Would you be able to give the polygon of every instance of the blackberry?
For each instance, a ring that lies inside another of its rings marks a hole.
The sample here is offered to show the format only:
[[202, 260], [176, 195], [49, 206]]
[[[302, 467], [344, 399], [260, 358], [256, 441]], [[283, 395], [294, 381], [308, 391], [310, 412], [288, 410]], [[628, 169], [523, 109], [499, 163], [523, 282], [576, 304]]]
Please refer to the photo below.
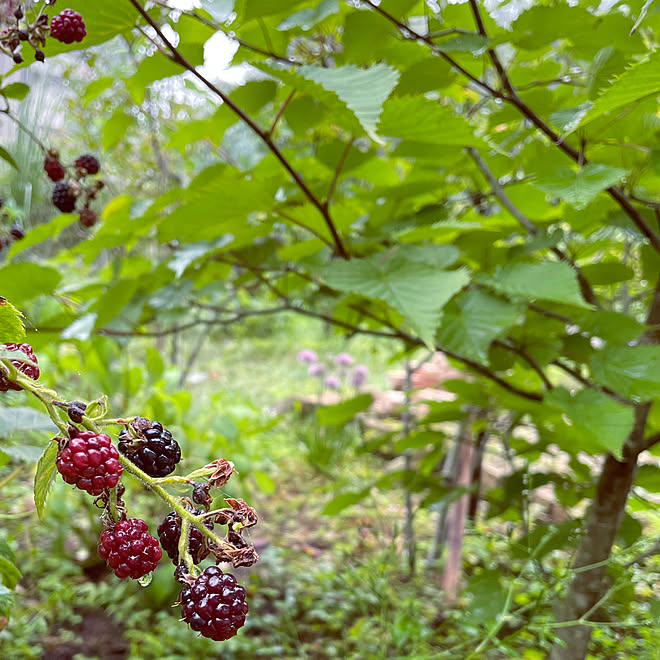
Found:
[[116, 448], [112, 444], [110, 437], [103, 433], [97, 434], [92, 431], [79, 431], [76, 436], [70, 439], [64, 448], [59, 451], [56, 462], [57, 468], [66, 483], [72, 484], [94, 496], [100, 495], [105, 488], [112, 488], [116, 486], [123, 471]]
[[71, 186], [62, 182], [57, 182], [52, 195], [52, 202], [59, 210], [65, 213], [70, 213], [74, 211], [76, 202], [76, 198], [73, 193]]
[[64, 43], [68, 44], [82, 41], [86, 34], [85, 22], [79, 13], [70, 9], [65, 9], [59, 14], [53, 17], [51, 21], [50, 34], [53, 38]]
[[248, 605], [245, 599], [245, 591], [243, 587], [237, 584], [235, 578], [229, 574], [224, 574], [217, 566], [212, 566], [205, 569], [193, 584], [185, 588], [180, 592], [179, 599], [182, 609], [182, 617], [194, 631], [200, 632], [202, 636], [218, 641], [226, 640], [237, 634], [238, 629], [244, 625], [246, 615], [248, 611]]
[[16, 240], [22, 240], [25, 236], [25, 231], [21, 226], [17, 224], [13, 224], [10, 229], [10, 236]]
[[38, 49], [35, 49], [35, 60], [40, 62], [44, 62], [45, 60], [45, 54], [42, 50]]
[[75, 165], [78, 170], [80, 170], [83, 175], [92, 174], [97, 174], [100, 169], [100, 164], [97, 158], [90, 154], [85, 154], [78, 157], [75, 161]]
[[100, 543], [98, 547], [98, 553], [113, 570], [116, 576], [120, 578], [130, 577], [136, 579], [148, 574], [154, 570], [162, 556], [162, 552], [157, 539], [148, 533], [148, 526], [142, 519], [130, 518], [118, 522], [112, 527], [102, 532]]
[[[5, 343], [4, 348], [10, 351], [21, 351], [28, 359], [36, 364], [38, 362], [36, 357], [30, 344], [26, 343], [17, 344], [15, 343]], [[40, 374], [39, 366], [34, 366], [18, 361], [12, 360], [12, 364], [18, 371], [32, 379], [37, 380]], [[19, 392], [23, 388], [17, 383], [10, 380], [4, 369], [0, 369], [0, 391], [7, 391], [11, 389]]]
[[172, 434], [157, 421], [151, 422], [145, 418], [138, 417], [130, 424], [137, 433], [137, 438], [132, 438], [125, 429], [119, 436], [119, 451], [128, 458], [139, 468], [152, 477], [164, 477], [173, 472], [181, 457], [181, 452], [178, 443], [173, 439]]
[[[181, 518], [177, 512], [172, 512], [162, 521], [158, 528], [158, 534], [160, 541], [162, 547], [175, 564], [179, 564], [179, 555], [178, 548], [181, 530]], [[209, 555], [209, 551], [204, 542], [204, 537], [198, 529], [191, 527], [189, 537], [188, 550], [195, 564], [199, 563]], [[213, 522], [209, 519], [205, 519], [204, 524], [208, 529], [213, 529]], [[195, 515], [199, 515], [201, 513], [197, 508], [190, 511]]]
[[54, 182], [60, 181], [66, 176], [66, 171], [56, 155], [49, 153], [45, 156], [44, 165], [44, 169], [50, 179]]
[[80, 211], [79, 219], [81, 224], [86, 227], [91, 227], [95, 225], [98, 220], [98, 215], [93, 209], [85, 208]]

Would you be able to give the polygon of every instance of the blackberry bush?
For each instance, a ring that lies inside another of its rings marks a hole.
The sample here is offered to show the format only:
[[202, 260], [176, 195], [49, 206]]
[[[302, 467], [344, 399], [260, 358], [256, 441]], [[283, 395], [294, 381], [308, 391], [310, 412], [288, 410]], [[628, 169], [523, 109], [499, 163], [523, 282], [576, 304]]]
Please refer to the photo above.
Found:
[[[38, 366], [33, 366], [17, 360], [12, 360], [11, 363], [17, 370], [35, 381], [39, 378], [40, 372]], [[36, 364], [38, 362], [30, 344], [26, 343], [17, 344], [15, 343], [5, 343], [4, 348], [10, 351], [19, 351], [25, 354], [28, 359]], [[0, 369], [0, 391], [14, 390], [19, 391], [23, 388], [17, 383], [9, 379], [8, 374], [2, 369]]]
[[58, 470], [66, 483], [72, 484], [92, 495], [100, 495], [104, 489], [115, 487], [122, 473], [123, 469], [119, 461], [119, 455], [110, 438], [107, 434], [90, 431], [83, 431], [78, 433], [65, 444], [58, 453], [56, 464]]
[[154, 570], [162, 556], [162, 552], [157, 539], [148, 533], [147, 523], [140, 519], [130, 518], [118, 522], [103, 532], [98, 550], [99, 554], [113, 570], [116, 576], [120, 578], [130, 577], [136, 579], [143, 577]]
[[203, 573], [189, 586], [180, 591], [179, 600], [183, 620], [189, 624], [192, 630], [199, 632], [203, 636], [218, 641], [226, 640], [236, 635], [239, 628], [243, 626], [249, 608], [245, 598], [245, 591], [243, 587], [237, 584], [235, 579], [232, 575], [223, 573], [218, 567], [212, 566], [205, 569]]
[[130, 424], [136, 433], [136, 437], [131, 436], [127, 430], [122, 431], [119, 437], [119, 451], [138, 467], [151, 477], [164, 477], [173, 472], [181, 457], [181, 452], [178, 443], [173, 439], [172, 434], [157, 421], [151, 422], [147, 418], [138, 417]]

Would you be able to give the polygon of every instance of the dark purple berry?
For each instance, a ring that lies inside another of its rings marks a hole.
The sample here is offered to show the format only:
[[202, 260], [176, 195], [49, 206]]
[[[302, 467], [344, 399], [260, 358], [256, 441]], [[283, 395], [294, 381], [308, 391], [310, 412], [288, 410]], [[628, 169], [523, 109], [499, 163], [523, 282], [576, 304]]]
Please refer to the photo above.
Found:
[[23, 228], [17, 224], [13, 224], [10, 229], [10, 235], [16, 240], [22, 240], [25, 236], [25, 232]]
[[[179, 564], [179, 553], [178, 549], [181, 530], [181, 518], [177, 512], [172, 512], [162, 521], [158, 528], [158, 534], [160, 541], [162, 547], [175, 564]], [[189, 535], [188, 550], [195, 564], [197, 564], [209, 555], [209, 550], [204, 542], [204, 537], [199, 530], [191, 526]], [[208, 529], [213, 529], [213, 522], [209, 519], [205, 519], [204, 524]], [[195, 515], [199, 515], [201, 512], [194, 508], [191, 512]]]
[[48, 153], [45, 158], [44, 165], [44, 169], [51, 180], [55, 182], [61, 181], [66, 176], [66, 170], [60, 162], [57, 156], [50, 153]]
[[243, 587], [237, 584], [235, 579], [232, 575], [223, 573], [217, 566], [211, 566], [206, 569], [192, 584], [181, 591], [179, 597], [179, 602], [183, 620], [187, 622], [194, 631], [198, 632], [203, 636], [218, 641], [226, 640], [237, 634], [239, 628], [243, 626], [249, 608], [245, 598], [245, 591]]
[[57, 182], [52, 195], [52, 202], [59, 210], [65, 213], [70, 213], [75, 210], [76, 198], [73, 193], [71, 186], [63, 182]]
[[135, 464], [139, 468], [152, 477], [165, 477], [174, 471], [177, 463], [181, 460], [181, 452], [178, 443], [173, 439], [172, 434], [157, 421], [151, 422], [145, 418], [138, 417], [131, 424], [136, 433], [137, 437], [133, 439], [126, 430], [119, 434], [119, 451]]
[[85, 154], [80, 156], [76, 159], [75, 164], [76, 168], [84, 175], [89, 174], [97, 174], [100, 169], [100, 164], [97, 158], [90, 154]]
[[81, 224], [86, 227], [91, 227], [95, 225], [98, 220], [97, 212], [89, 208], [85, 208], [81, 210], [79, 218]]

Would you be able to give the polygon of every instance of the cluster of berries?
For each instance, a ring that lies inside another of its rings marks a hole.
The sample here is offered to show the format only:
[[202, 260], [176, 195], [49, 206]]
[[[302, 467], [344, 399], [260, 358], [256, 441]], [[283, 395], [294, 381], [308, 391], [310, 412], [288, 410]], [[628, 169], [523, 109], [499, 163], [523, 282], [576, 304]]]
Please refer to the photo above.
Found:
[[[54, 150], [49, 150], [45, 156], [44, 169], [51, 181], [56, 182], [52, 195], [52, 202], [62, 213], [73, 213], [79, 206], [79, 219], [81, 224], [86, 227], [92, 227], [98, 220], [98, 215], [90, 206], [91, 202], [97, 197], [98, 193], [104, 186], [104, 182], [100, 179], [88, 181], [87, 177], [97, 174], [100, 170], [100, 164], [97, 158], [90, 154], [84, 154], [75, 159], [73, 166], [65, 167], [60, 160], [59, 153]], [[83, 202], [80, 209], [79, 201]]]
[[[9, 245], [14, 241], [23, 239], [25, 236], [25, 232], [22, 226], [17, 223], [13, 223], [6, 232], [0, 235], [0, 250]], [[0, 194], [0, 220], [5, 227], [10, 221], [10, 217], [4, 207], [5, 203], [4, 199]]]
[[[42, 49], [45, 45], [48, 34], [53, 38], [61, 42], [68, 44], [82, 41], [86, 34], [85, 22], [80, 14], [70, 9], [65, 9], [59, 14], [53, 17], [49, 27], [49, 17], [42, 11], [33, 14], [33, 19], [30, 23], [21, 4], [13, 12], [11, 24], [5, 26], [0, 32], [0, 49], [12, 57], [13, 61], [18, 65], [24, 61], [22, 54], [22, 44], [27, 42], [34, 50], [35, 60], [42, 62], [46, 59]], [[56, 0], [52, 0], [49, 5], [54, 5]]]
[[[64, 481], [94, 496], [104, 509], [106, 528], [101, 534], [98, 552], [118, 578], [142, 579], [154, 570], [165, 551], [176, 566], [175, 578], [184, 585], [179, 596], [183, 620], [203, 636], [219, 641], [233, 637], [244, 624], [248, 609], [244, 590], [232, 575], [223, 573], [217, 566], [209, 566], [196, 577], [189, 573], [189, 568], [179, 555], [182, 519], [178, 511], [173, 511], [163, 519], [158, 528], [158, 539], [151, 535], [145, 520], [127, 517], [121, 480], [124, 462], [129, 470], [153, 478], [165, 477], [173, 472], [181, 458], [180, 447], [170, 432], [158, 422], [140, 416], [129, 421], [117, 420], [126, 426], [120, 433], [117, 448], [108, 434], [78, 427], [89, 422], [87, 404], [81, 401], [64, 402], [54, 401], [55, 405], [66, 410], [69, 420], [66, 437], [55, 437], [58, 447], [56, 466]], [[257, 523], [256, 511], [242, 500], [226, 498], [227, 508], [211, 510], [211, 488], [221, 488], [235, 471], [233, 464], [225, 459], [219, 459], [206, 466], [206, 482], [193, 483], [192, 500], [183, 497], [186, 509], [212, 531], [215, 524], [227, 525], [228, 532], [221, 545], [210, 540], [194, 525], [189, 528], [187, 551], [189, 561], [196, 565], [212, 554], [216, 562], [231, 562], [234, 567], [253, 565], [258, 558], [255, 549], [242, 538], [243, 531]], [[30, 344], [4, 344], [8, 351], [22, 351], [27, 360], [11, 360], [11, 364], [24, 375], [35, 380], [40, 376], [37, 361]], [[21, 385], [11, 380], [7, 369], [0, 367], [0, 390], [22, 389]], [[109, 489], [116, 489], [113, 501]]]

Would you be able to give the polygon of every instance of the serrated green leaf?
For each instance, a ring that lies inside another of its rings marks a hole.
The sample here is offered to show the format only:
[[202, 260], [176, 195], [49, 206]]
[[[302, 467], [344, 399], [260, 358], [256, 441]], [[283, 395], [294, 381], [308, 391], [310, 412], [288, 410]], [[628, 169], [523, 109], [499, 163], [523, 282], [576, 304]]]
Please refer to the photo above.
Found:
[[463, 294], [456, 302], [457, 308], [453, 314], [448, 311], [439, 332], [438, 339], [439, 343], [444, 349], [452, 351], [458, 354], [473, 357], [481, 361], [487, 360], [489, 347], [492, 341], [502, 334], [508, 328], [515, 323], [521, 312], [521, 307], [492, 296], [483, 291], [477, 290], [470, 290]]
[[56, 462], [58, 450], [58, 446], [57, 442], [51, 442], [46, 449], [37, 464], [34, 485], [34, 500], [38, 515], [42, 519], [49, 490], [56, 473]]
[[648, 400], [658, 396], [660, 392], [660, 346], [615, 346], [606, 347], [594, 355], [591, 361], [592, 375], [595, 381], [614, 390], [623, 396], [638, 401]]
[[575, 272], [569, 265], [562, 263], [548, 262], [546, 263], [521, 263], [500, 267], [491, 276], [482, 274], [475, 278], [478, 282], [488, 285], [498, 292], [509, 296], [515, 300], [537, 300], [541, 299], [585, 307], [586, 305], [581, 296]]
[[384, 103], [396, 85], [399, 77], [399, 72], [394, 68], [381, 63], [366, 69], [362, 69], [353, 65], [348, 65], [331, 69], [308, 65], [299, 67], [298, 71], [303, 78], [317, 83], [327, 90], [335, 93], [355, 115], [367, 134], [375, 140], [379, 141], [376, 131]]
[[322, 512], [323, 515], [333, 516], [339, 513], [345, 509], [358, 503], [364, 499], [368, 494], [368, 489], [363, 490], [363, 491], [351, 493], [351, 492], [339, 494], [325, 506]]
[[583, 208], [588, 204], [602, 191], [617, 183], [628, 174], [627, 170], [602, 164], [590, 163], [584, 167], [576, 170], [566, 167], [558, 168], [550, 172], [539, 174], [533, 184], [542, 191], [557, 197], [578, 209]]
[[0, 296], [0, 343], [20, 343], [26, 336], [22, 312], [18, 310], [6, 299]]
[[356, 415], [368, 409], [373, 400], [372, 394], [362, 394], [334, 405], [322, 406], [317, 409], [317, 416], [319, 424], [326, 426], [343, 426], [355, 418]]
[[467, 270], [443, 271], [426, 263], [409, 260], [405, 250], [401, 249], [392, 256], [390, 253], [379, 254], [363, 259], [356, 259], [346, 262], [335, 262], [326, 269], [325, 276], [328, 285], [338, 290], [357, 294], [381, 300], [403, 315], [427, 345], [432, 346], [435, 333], [439, 323], [442, 309], [452, 296], [468, 283], [469, 277]]
[[54, 432], [56, 428], [49, 416], [33, 408], [20, 406], [14, 407], [8, 407], [2, 406], [0, 409], [0, 437], [5, 438], [18, 431], [29, 431], [27, 430]]

